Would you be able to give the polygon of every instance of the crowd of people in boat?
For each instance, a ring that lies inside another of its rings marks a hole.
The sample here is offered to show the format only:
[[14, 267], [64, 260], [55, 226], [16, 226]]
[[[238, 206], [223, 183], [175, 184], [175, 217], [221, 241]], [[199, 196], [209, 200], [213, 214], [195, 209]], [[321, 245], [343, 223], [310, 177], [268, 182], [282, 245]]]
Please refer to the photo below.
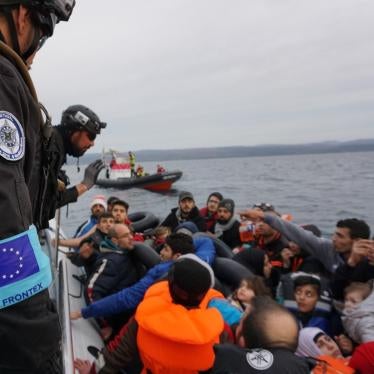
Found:
[[[234, 201], [218, 192], [209, 194], [205, 208], [198, 209], [192, 192], [181, 191], [178, 198], [178, 203], [156, 228], [136, 233], [128, 216], [129, 204], [115, 197], [96, 196], [91, 205], [90, 217], [72, 239], [60, 240], [60, 245], [75, 248], [66, 254], [74, 264], [85, 268], [84, 287], [87, 306], [81, 310], [71, 312], [71, 319], [96, 318], [106, 345], [101, 351], [90, 346], [94, 361], [75, 359], [75, 367], [81, 373], [141, 373], [255, 373], [357, 373], [368, 374], [374, 372], [374, 240], [370, 238], [370, 226], [362, 219], [350, 218], [339, 220], [331, 239], [323, 237], [315, 224], [299, 225], [288, 215], [282, 215], [269, 203], [255, 204], [246, 211], [236, 212]], [[141, 242], [159, 255], [159, 261], [147, 269], [133, 256], [135, 244]], [[235, 273], [231, 279], [241, 280], [230, 282], [230, 271]], [[226, 260], [218, 263], [222, 255]]]

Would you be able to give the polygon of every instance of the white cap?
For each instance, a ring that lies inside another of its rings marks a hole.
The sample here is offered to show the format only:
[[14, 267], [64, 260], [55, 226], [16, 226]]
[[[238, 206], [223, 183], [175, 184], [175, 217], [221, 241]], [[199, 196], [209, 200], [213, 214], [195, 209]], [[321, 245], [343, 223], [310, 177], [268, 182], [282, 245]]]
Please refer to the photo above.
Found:
[[103, 206], [106, 211], [107, 207], [107, 204], [106, 199], [104, 195], [96, 195], [92, 201], [90, 205], [90, 208], [94, 207], [93, 206], [98, 204]]

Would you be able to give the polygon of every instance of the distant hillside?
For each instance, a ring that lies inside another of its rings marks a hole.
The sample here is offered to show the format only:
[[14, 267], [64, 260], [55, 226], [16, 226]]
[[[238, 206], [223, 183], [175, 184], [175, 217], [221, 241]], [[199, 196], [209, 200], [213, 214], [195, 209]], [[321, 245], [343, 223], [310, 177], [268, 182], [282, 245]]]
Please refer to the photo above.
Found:
[[[135, 151], [137, 161], [160, 161], [183, 160], [199, 159], [220, 158], [245, 157], [267, 156], [328, 153], [357, 152], [374, 151], [374, 139], [358, 140], [343, 142], [326, 142], [305, 144], [289, 145], [269, 145], [247, 146], [236, 146], [212, 148], [198, 148], [184, 149], [162, 150], [141, 150]], [[95, 159], [100, 158], [102, 154], [92, 153], [83, 157], [81, 161], [83, 165]], [[126, 153], [127, 149], [122, 151]]]

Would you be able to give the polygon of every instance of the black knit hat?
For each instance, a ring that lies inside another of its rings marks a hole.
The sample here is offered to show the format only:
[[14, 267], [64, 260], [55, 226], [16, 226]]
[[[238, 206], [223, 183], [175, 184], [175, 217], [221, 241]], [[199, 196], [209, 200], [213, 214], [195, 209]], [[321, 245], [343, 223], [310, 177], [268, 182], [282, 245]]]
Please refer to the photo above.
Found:
[[234, 213], [235, 205], [234, 201], [231, 199], [225, 198], [219, 203], [218, 208], [222, 208], [222, 207], [227, 209], [232, 214]]
[[196, 255], [188, 254], [189, 255], [182, 256], [176, 261], [170, 269], [168, 274], [169, 290], [174, 303], [182, 305], [186, 307], [197, 307], [201, 302], [207, 292], [214, 284], [214, 275], [212, 270], [209, 265], [197, 257]]

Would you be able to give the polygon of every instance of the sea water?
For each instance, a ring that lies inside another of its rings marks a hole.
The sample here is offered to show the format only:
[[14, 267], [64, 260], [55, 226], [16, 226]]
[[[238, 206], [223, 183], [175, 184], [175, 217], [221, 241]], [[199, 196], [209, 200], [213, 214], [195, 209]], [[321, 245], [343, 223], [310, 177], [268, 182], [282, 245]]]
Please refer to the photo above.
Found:
[[[355, 217], [366, 220], [374, 232], [374, 152], [350, 153], [257, 157], [170, 161], [160, 163], [168, 170], [183, 170], [183, 177], [173, 185], [173, 190], [167, 193], [161, 194], [139, 189], [121, 190], [95, 187], [80, 197], [77, 202], [61, 209], [61, 221], [64, 232], [71, 236], [79, 224], [88, 218], [90, 213], [89, 204], [95, 195], [116, 196], [127, 201], [130, 205], [130, 212], [143, 211], [150, 211], [162, 220], [169, 213], [170, 209], [177, 206], [179, 191], [184, 190], [192, 192], [198, 207], [204, 207], [208, 194], [214, 191], [220, 191], [225, 197], [235, 200], [237, 211], [248, 208], [259, 202], [272, 203], [281, 214], [291, 214], [295, 222], [301, 224], [312, 223], [317, 225], [326, 236], [331, 235], [338, 219]], [[85, 166], [81, 165], [79, 174], [75, 164], [65, 166], [72, 185], [82, 180]], [[158, 162], [141, 162], [147, 173], [155, 173]]]

